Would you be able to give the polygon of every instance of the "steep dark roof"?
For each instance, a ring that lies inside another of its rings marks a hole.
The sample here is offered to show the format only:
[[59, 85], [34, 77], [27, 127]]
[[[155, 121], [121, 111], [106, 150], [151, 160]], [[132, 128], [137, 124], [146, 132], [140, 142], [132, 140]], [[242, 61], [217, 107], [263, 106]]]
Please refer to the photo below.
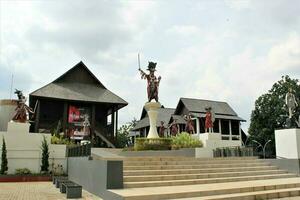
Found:
[[[157, 123], [157, 127], [159, 127], [161, 123], [161, 121], [164, 121], [165, 125], [167, 125], [171, 117], [175, 110], [176, 109], [170, 108], [161, 108], [158, 110]], [[146, 115], [146, 116], [137, 122], [136, 126], [132, 129], [135, 130], [137, 130], [142, 128], [150, 126], [149, 122], [149, 118], [147, 114]]]
[[124, 100], [107, 89], [85, 65], [83, 62], [79, 62], [79, 63], [55, 80], [49, 84], [31, 93], [30, 96], [51, 98], [58, 99], [77, 101], [95, 102], [102, 103], [107, 103], [120, 104], [119, 108], [120, 107], [126, 106], [128, 103]]
[[202, 113], [206, 113], [205, 108], [208, 106], [212, 107], [214, 110], [214, 111], [216, 114], [227, 115], [237, 116], [237, 113], [230, 107], [228, 103], [224, 102], [208, 100], [201, 99], [181, 98], [180, 99], [176, 109], [175, 114], [179, 114], [180, 104], [182, 104], [187, 108], [189, 112]]

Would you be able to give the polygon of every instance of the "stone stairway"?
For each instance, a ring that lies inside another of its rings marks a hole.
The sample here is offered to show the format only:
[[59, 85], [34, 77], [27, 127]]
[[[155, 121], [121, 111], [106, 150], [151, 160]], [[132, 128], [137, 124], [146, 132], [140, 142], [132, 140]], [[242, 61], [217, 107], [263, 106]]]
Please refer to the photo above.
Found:
[[185, 157], [133, 157], [124, 159], [123, 163], [124, 189], [109, 190], [121, 197], [119, 199], [134, 200], [183, 199], [227, 199], [269, 199], [283, 197], [296, 196], [300, 196], [300, 179], [296, 175], [287, 173], [287, 172], [253, 157], [233, 158], [228, 158], [200, 159]]

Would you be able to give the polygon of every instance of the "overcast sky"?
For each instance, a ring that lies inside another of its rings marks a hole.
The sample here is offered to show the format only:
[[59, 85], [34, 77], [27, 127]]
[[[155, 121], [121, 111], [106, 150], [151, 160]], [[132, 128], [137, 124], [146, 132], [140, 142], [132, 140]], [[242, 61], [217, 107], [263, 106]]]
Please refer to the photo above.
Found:
[[0, 0], [0, 99], [10, 98], [10, 78], [14, 73], [14, 87], [23, 90], [26, 95], [52, 81], [82, 60], [107, 88], [127, 101], [130, 104], [119, 112], [120, 124], [139, 118], [144, 104], [147, 100], [145, 80], [141, 80], [138, 72], [137, 53], [141, 54], [141, 65], [144, 70], [149, 60], [157, 63], [157, 74], [162, 76], [159, 94], [160, 102], [166, 107], [176, 107], [180, 97], [186, 97], [225, 101], [230, 104], [239, 116], [247, 120], [243, 127], [246, 132], [249, 125], [250, 115], [257, 97], [269, 90], [274, 82], [280, 80], [282, 75], [288, 75], [293, 78], [300, 78], [300, 0], [234, 0], [230, 1], [212, 0], [199, 0], [123, 1], [92, 1], [64, 1], [58, 0], [28, 1]]

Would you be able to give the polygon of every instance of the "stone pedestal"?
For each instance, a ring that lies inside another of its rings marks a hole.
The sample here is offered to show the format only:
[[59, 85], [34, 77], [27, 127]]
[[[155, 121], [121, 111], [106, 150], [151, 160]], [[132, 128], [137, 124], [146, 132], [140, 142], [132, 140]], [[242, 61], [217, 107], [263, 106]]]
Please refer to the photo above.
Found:
[[289, 129], [275, 130], [275, 141], [276, 151], [276, 155], [278, 158], [295, 159], [299, 159], [300, 157], [300, 129], [293, 128]]
[[149, 102], [145, 104], [144, 108], [145, 108], [147, 112], [149, 117], [150, 127], [150, 129], [147, 138], [159, 138], [159, 136], [157, 132], [157, 126], [156, 126], [158, 110], [161, 106], [161, 104], [157, 102]]
[[21, 134], [25, 134], [29, 133], [30, 124], [28, 123], [22, 123], [11, 121], [9, 123], [8, 121], [7, 131], [8, 133]]

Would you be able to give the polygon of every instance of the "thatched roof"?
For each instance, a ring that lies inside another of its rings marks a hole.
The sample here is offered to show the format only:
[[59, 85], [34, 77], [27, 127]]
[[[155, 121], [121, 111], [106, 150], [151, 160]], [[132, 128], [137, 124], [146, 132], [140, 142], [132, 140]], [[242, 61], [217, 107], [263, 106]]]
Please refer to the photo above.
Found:
[[231, 108], [227, 102], [214, 101], [210, 100], [198, 99], [184, 98], [180, 98], [179, 102], [176, 108], [175, 114], [179, 114], [180, 110], [182, 107], [183, 105], [189, 112], [200, 113], [206, 113], [205, 107], [212, 107], [213, 111], [214, 109], [215, 114], [226, 115], [237, 116], [237, 113]]
[[80, 62], [72, 68], [61, 76], [49, 84], [31, 93], [30, 96], [35, 97], [39, 97], [59, 99], [65, 100], [80, 101], [100, 103], [104, 103], [119, 104], [119, 108], [127, 105], [128, 103], [124, 100], [112, 92], [107, 89], [96, 77], [86, 66], [83, 62]]

